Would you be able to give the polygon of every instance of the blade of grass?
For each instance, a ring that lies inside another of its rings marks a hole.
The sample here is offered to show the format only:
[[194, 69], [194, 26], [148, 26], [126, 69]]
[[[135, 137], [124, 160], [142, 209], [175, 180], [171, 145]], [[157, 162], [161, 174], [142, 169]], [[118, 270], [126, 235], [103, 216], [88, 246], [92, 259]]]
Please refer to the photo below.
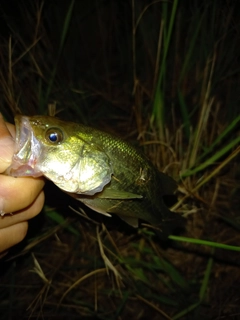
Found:
[[61, 38], [58, 52], [52, 72], [48, 85], [45, 97], [44, 98], [44, 105], [40, 106], [41, 108], [42, 111], [44, 109], [47, 104], [49, 97], [50, 94], [52, 90], [54, 82], [60, 57], [62, 53], [66, 38], [69, 28], [71, 20], [73, 10], [75, 2], [75, 0], [72, 0], [69, 7], [66, 15], [65, 20], [63, 24], [63, 28]]
[[126, 292], [124, 291], [122, 298], [117, 308], [116, 307], [116, 312], [114, 318], [115, 319], [119, 319], [121, 316], [122, 311], [123, 311], [128, 299], [130, 295], [130, 292], [126, 291]]
[[207, 62], [206, 66], [206, 70], [204, 73], [206, 78], [208, 78], [207, 84], [207, 88], [203, 88], [201, 89], [205, 89], [204, 99], [201, 107], [200, 114], [195, 134], [194, 133], [194, 138], [192, 147], [192, 151], [190, 155], [189, 162], [189, 167], [193, 167], [195, 165], [197, 157], [199, 153], [200, 149], [200, 144], [203, 133], [205, 131], [209, 118], [210, 111], [212, 107], [214, 99], [210, 97], [211, 87], [212, 80], [215, 62], [216, 57], [214, 56], [211, 66], [209, 77], [208, 76], [208, 73], [209, 62]]
[[107, 269], [105, 268], [101, 268], [92, 271], [87, 274], [86, 274], [82, 277], [73, 283], [64, 293], [58, 303], [58, 308], [59, 308], [63, 300], [70, 291], [77, 286], [83, 281], [97, 274], [106, 273], [107, 271]]
[[237, 148], [237, 149], [233, 151], [227, 159], [226, 159], [216, 168], [209, 174], [208, 174], [206, 178], [202, 179], [197, 185], [198, 186], [194, 187], [188, 195], [186, 195], [181, 199], [171, 208], [173, 211], [177, 209], [186, 199], [194, 194], [200, 187], [206, 183], [214, 176], [226, 165], [234, 158], [240, 153], [240, 147]]
[[185, 309], [178, 313], [174, 316], [173, 315], [172, 320], [176, 320], [183, 317], [184, 316], [190, 312], [198, 307], [201, 303], [202, 302], [198, 302], [196, 303], [195, 303], [191, 305]]
[[55, 223], [56, 221], [58, 225], [62, 225], [70, 232], [77, 236], [79, 236], [80, 235], [77, 229], [76, 229], [70, 225], [66, 225], [68, 222], [61, 214], [56, 211], [46, 211], [45, 213], [47, 217], [54, 221]]
[[[205, 272], [202, 284], [200, 290], [199, 294], [199, 298], [201, 302], [203, 301], [209, 284], [209, 280], [211, 272], [213, 265], [213, 259], [211, 256], [208, 260], [207, 266]], [[214, 251], [215, 250], [212, 250], [212, 254]]]
[[55, 227], [50, 229], [43, 234], [40, 235], [35, 238], [30, 239], [28, 244], [23, 248], [21, 252], [9, 258], [9, 262], [10, 261], [18, 257], [23, 255], [31, 250], [36, 246], [40, 244], [42, 242], [49, 238], [53, 235], [57, 233], [62, 227], [63, 226], [59, 225]]
[[[233, 148], [240, 143], [240, 137], [238, 137], [232, 141], [226, 146], [221, 149], [217, 152], [211, 157], [197, 167], [191, 170], [192, 169], [189, 169], [184, 172], [183, 171], [182, 177], [187, 177], [193, 175], [202, 170], [207, 168], [208, 166], [213, 165], [223, 156]], [[239, 147], [234, 151], [233, 150], [234, 157], [240, 152]]]
[[181, 110], [183, 121], [184, 130], [187, 138], [189, 138], [190, 134], [190, 127], [191, 125], [190, 120], [190, 116], [187, 109], [187, 106], [184, 100], [184, 97], [180, 90], [178, 90], [178, 99]]
[[164, 271], [168, 274], [175, 284], [182, 288], [182, 289], [186, 289], [188, 286], [187, 282], [185, 280], [179, 272], [173, 265], [169, 263], [165, 260], [162, 259], [162, 263], [164, 267]]
[[[184, 62], [181, 71], [179, 78], [179, 84], [181, 83], [186, 73], [188, 68], [189, 68], [193, 52], [194, 46], [195, 48], [196, 41], [198, 38], [198, 36], [203, 19], [204, 13], [203, 13], [201, 17], [196, 17], [193, 22], [193, 26], [191, 27], [190, 25], [191, 30], [194, 30], [193, 37], [192, 35], [190, 43], [188, 47], [187, 53], [185, 56]], [[197, 25], [195, 25], [195, 21], [198, 21]]]
[[165, 32], [163, 38], [164, 39], [163, 56], [160, 67], [159, 72], [158, 80], [156, 85], [154, 99], [153, 104], [153, 108], [150, 122], [153, 124], [155, 121], [157, 127], [160, 131], [160, 139], [164, 140], [164, 130], [163, 132], [164, 124], [164, 108], [163, 82], [166, 66], [166, 61], [170, 42], [177, 9], [178, 4], [178, 0], [174, 0], [173, 2], [171, 15], [169, 24], [166, 30], [167, 12], [167, 7], [168, 3], [163, 3], [163, 18], [164, 22], [163, 27]]
[[[240, 115], [232, 121], [221, 134], [220, 133], [214, 142], [213, 142], [209, 148], [205, 149], [205, 151], [199, 156], [198, 161], [199, 162], [209, 153], [210, 153], [217, 144], [236, 128], [237, 125], [240, 121]], [[236, 140], [238, 141], [237, 138]]]
[[235, 251], [240, 251], [240, 246], [236, 246], [228, 245], [221, 243], [204, 240], [191, 238], [186, 237], [182, 237], [178, 236], [170, 235], [168, 238], [172, 240], [174, 240], [178, 241], [191, 243], [200, 245], [204, 245], [216, 248], [220, 248], [221, 249]]
[[171, 316], [170, 318], [165, 312], [160, 309], [158, 308], [160, 307], [154, 306], [156, 305], [152, 303], [141, 296], [137, 294], [136, 293], [136, 297], [140, 300], [145, 303], [149, 306], [154, 309], [165, 318], [169, 320], [171, 320]]
[[173, 317], [172, 320], [176, 320], [182, 317], [195, 309], [200, 306], [203, 301], [206, 292], [208, 287], [209, 283], [210, 274], [212, 269], [213, 263], [213, 259], [211, 256], [208, 261], [201, 287], [200, 288], [199, 297], [199, 301], [191, 305], [180, 312]]
[[218, 217], [230, 225], [234, 228], [238, 230], [239, 232], [240, 230], [240, 220], [239, 222], [237, 218], [235, 219], [233, 218], [231, 219], [222, 215], [217, 215]]

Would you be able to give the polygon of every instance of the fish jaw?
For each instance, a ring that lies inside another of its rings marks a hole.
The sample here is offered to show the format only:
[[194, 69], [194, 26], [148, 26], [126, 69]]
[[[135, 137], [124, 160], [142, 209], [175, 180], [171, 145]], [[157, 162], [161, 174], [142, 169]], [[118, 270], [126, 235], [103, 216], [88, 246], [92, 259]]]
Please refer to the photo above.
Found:
[[16, 116], [15, 119], [16, 129], [15, 148], [11, 166], [8, 168], [6, 174], [17, 177], [22, 176], [27, 176], [38, 177], [42, 175], [42, 172], [38, 169], [36, 165], [41, 151], [41, 147], [39, 141], [35, 137], [31, 129], [30, 123], [28, 117], [20, 116]]

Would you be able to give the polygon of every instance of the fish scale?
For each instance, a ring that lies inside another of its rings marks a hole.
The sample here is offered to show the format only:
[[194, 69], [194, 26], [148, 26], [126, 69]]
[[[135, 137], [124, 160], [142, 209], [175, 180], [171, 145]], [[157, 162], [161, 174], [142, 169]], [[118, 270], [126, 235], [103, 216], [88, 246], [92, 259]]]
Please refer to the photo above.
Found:
[[[114, 174], [108, 188], [115, 190], [127, 190], [143, 197], [140, 199], [131, 199], [123, 201], [120, 201], [112, 199], [101, 199], [98, 194], [94, 197], [85, 199], [81, 196], [81, 201], [92, 207], [107, 207], [107, 212], [118, 214], [120, 216], [133, 217], [137, 217], [150, 223], [155, 225], [161, 223], [165, 220], [171, 219], [171, 212], [168, 210], [163, 202], [162, 196], [165, 194], [164, 187], [162, 184], [162, 180], [171, 185], [170, 193], [173, 193], [176, 188], [176, 184], [175, 181], [166, 175], [161, 174], [149, 161], [145, 156], [136, 150], [129, 144], [107, 134], [101, 135], [100, 133], [98, 141], [92, 141], [101, 145], [104, 150], [107, 150], [107, 153], [112, 161]], [[151, 212], [151, 213], [146, 220], [146, 212]], [[123, 161], [119, 162], [119, 157]]]

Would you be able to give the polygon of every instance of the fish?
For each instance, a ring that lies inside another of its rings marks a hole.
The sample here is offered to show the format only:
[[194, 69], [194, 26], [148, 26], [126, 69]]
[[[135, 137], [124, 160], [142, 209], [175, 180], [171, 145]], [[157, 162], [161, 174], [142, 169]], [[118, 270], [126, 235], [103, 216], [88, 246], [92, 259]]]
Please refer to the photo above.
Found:
[[126, 142], [114, 135], [77, 123], [64, 121], [52, 116], [29, 116], [17, 115], [15, 119], [16, 133], [14, 154], [11, 165], [6, 172], [13, 177], [26, 176], [38, 177], [43, 176], [52, 181], [55, 185], [93, 210], [99, 213], [111, 217], [113, 213], [133, 227], [139, 227], [139, 222], [144, 221], [155, 227], [160, 229], [162, 233], [168, 235], [178, 226], [182, 226], [184, 218], [177, 213], [170, 211], [163, 201], [163, 195], [172, 195], [177, 188], [177, 184], [172, 178], [158, 170], [144, 154]]

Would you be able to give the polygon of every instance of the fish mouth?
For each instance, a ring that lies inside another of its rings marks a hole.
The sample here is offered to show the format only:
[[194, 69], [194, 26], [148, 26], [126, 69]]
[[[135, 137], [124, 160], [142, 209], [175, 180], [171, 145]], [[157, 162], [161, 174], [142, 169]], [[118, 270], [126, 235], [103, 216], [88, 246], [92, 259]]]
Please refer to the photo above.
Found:
[[29, 119], [28, 121], [27, 117], [19, 116], [19, 115], [15, 117], [16, 136], [15, 141], [15, 153], [17, 154], [21, 151], [22, 147], [23, 149], [26, 148], [26, 144], [30, 142], [30, 132]]
[[35, 166], [39, 155], [40, 150], [39, 146], [39, 142], [34, 136], [32, 128], [28, 117], [19, 115], [17, 115], [14, 120], [15, 120], [16, 133], [15, 142], [15, 148], [11, 166], [7, 170], [7, 174], [14, 176], [37, 176], [42, 175], [36, 170]]

